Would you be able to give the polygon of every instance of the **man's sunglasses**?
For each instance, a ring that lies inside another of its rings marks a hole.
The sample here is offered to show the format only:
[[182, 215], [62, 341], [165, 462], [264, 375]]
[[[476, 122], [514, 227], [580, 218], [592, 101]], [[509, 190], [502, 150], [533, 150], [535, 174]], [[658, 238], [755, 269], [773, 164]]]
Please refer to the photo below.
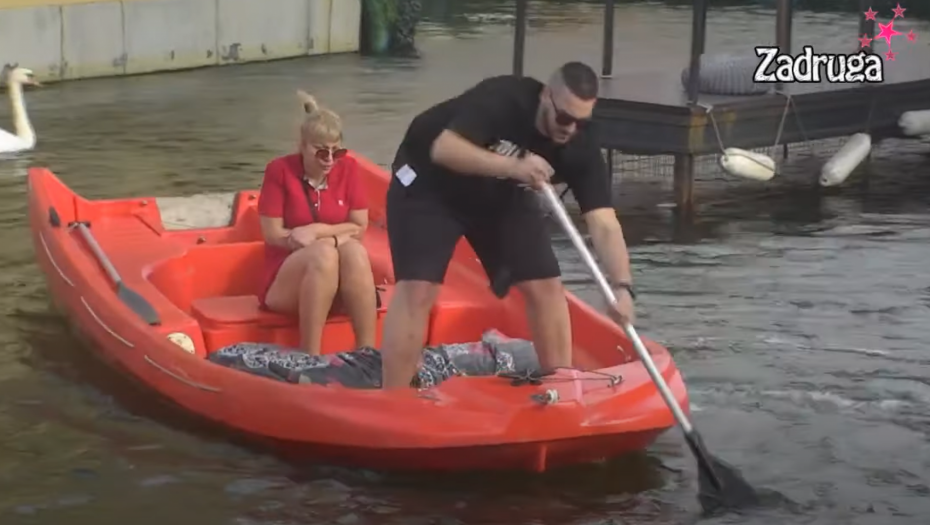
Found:
[[315, 147], [316, 150], [314, 155], [318, 160], [327, 161], [331, 159], [335, 161], [345, 157], [348, 152], [347, 148], [335, 148]]
[[578, 125], [579, 127], [588, 123], [591, 119], [590, 117], [580, 118], [574, 116], [558, 107], [551, 93], [550, 94], [550, 101], [555, 112], [555, 121], [559, 126], [568, 127], [574, 124]]

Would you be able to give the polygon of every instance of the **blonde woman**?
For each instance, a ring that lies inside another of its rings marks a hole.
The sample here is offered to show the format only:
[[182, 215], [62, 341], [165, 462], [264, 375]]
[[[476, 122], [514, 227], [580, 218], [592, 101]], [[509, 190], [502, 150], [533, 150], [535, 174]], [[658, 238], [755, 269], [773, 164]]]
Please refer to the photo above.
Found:
[[360, 240], [368, 224], [367, 196], [356, 160], [346, 156], [347, 151], [342, 145], [343, 132], [341, 118], [332, 111], [319, 106], [315, 98], [299, 91], [306, 114], [300, 129], [298, 152], [272, 160], [266, 167], [258, 204], [262, 233], [266, 243], [265, 260], [259, 296], [263, 307], [276, 312], [298, 315], [302, 349], [313, 355], [320, 354], [323, 329], [331, 311], [337, 310], [348, 315], [354, 330], [356, 347], [374, 346], [377, 309], [377, 293], [368, 254]]

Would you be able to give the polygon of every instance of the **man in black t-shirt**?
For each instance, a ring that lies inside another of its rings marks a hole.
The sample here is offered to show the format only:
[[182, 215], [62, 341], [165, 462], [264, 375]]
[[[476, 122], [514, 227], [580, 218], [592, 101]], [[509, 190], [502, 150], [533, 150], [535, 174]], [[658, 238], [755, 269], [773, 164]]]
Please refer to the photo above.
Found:
[[526, 298], [529, 325], [541, 365], [546, 368], [571, 366], [572, 337], [568, 308], [557, 259], [553, 252], [537, 189], [551, 180], [568, 184], [578, 202], [597, 253], [617, 293], [618, 303], [608, 307], [608, 314], [617, 322], [633, 321], [631, 277], [627, 249], [611, 199], [610, 177], [596, 138], [588, 125], [597, 98], [598, 76], [584, 63], [569, 62], [560, 67], [545, 86], [536, 79], [506, 75], [486, 79], [458, 96], [431, 107], [413, 119], [395, 157], [387, 200], [387, 225], [397, 286], [386, 315], [383, 339], [383, 388], [408, 387], [417, 367], [428, 318], [458, 240], [464, 235], [479, 257], [497, 294], [503, 296], [513, 283]]

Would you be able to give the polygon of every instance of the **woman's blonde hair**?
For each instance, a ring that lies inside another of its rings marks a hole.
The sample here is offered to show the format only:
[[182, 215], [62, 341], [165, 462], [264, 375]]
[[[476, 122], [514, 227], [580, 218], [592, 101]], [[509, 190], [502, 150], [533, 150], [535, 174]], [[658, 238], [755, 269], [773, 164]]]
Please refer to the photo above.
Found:
[[329, 143], [340, 142], [343, 136], [341, 118], [334, 112], [324, 107], [320, 106], [315, 97], [302, 90], [298, 90], [297, 94], [303, 105], [306, 114], [300, 128], [301, 140], [305, 142], [310, 141], [320, 143]]

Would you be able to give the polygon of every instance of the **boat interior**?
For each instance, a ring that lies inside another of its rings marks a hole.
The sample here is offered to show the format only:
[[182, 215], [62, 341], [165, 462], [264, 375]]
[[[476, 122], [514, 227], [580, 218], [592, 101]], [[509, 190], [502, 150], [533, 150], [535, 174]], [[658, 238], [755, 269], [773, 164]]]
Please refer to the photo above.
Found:
[[[270, 343], [293, 348], [298, 344], [297, 319], [261, 309], [256, 294], [264, 250], [257, 211], [258, 191], [162, 198], [130, 198], [114, 200], [87, 200], [75, 194], [49, 171], [41, 184], [63, 226], [75, 221], [89, 222], [91, 232], [129, 287], [143, 296], [158, 312], [161, 322], [152, 328], [166, 336], [172, 332], [203, 333], [203, 342], [188, 350], [205, 358], [215, 351], [243, 341]], [[521, 295], [514, 289], [501, 301], [491, 292], [487, 277], [466, 241], [462, 241], [457, 249], [438, 300], [430, 316], [424, 346], [480, 341], [484, 332], [492, 328], [511, 338], [530, 339]], [[635, 355], [618, 327], [577, 299], [570, 296], [576, 367], [593, 370], [630, 361]], [[394, 289], [393, 273], [383, 213], [388, 177], [372, 164], [367, 179], [371, 205], [370, 226], [363, 239], [371, 259], [381, 303], [378, 314], [378, 342], [385, 313]], [[355, 338], [349, 320], [345, 315], [331, 314], [323, 333], [323, 354], [352, 350]], [[88, 261], [95, 261], [76, 231], [69, 232], [73, 239], [87, 251]]]

